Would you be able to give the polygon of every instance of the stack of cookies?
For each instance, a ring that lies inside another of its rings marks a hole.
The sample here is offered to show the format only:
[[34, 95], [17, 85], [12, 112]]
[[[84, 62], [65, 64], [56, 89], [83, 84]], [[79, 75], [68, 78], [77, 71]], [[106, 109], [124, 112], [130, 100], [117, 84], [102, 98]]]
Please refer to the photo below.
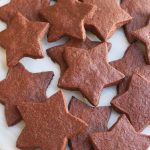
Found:
[[[53, 0], [11, 0], [10, 3], [0, 7], [0, 19], [7, 24], [7, 28], [0, 32], [0, 46], [6, 50], [6, 57], [9, 70], [6, 78], [0, 82], [0, 102], [5, 105], [5, 115], [8, 126], [12, 126], [24, 119], [25, 127], [22, 131], [17, 141], [16, 146], [21, 149], [26, 149], [30, 150], [38, 148], [42, 150], [65, 150], [66, 146], [69, 142], [70, 149], [75, 150], [146, 150], [150, 145], [150, 137], [139, 133], [150, 124], [150, 0], [122, 0], [120, 5], [117, 0], [57, 0], [52, 6]], [[87, 101], [83, 102], [73, 96], [70, 101], [68, 109], [64, 95], [61, 90], [57, 92], [49, 98], [46, 95], [46, 91], [54, 75], [53, 71], [37, 73], [32, 73], [26, 70], [24, 66], [19, 61], [24, 57], [30, 57], [34, 59], [39, 59], [44, 57], [41, 41], [47, 35], [47, 42], [55, 42], [66, 35], [69, 39], [64, 45], [52, 47], [47, 50], [47, 55], [56, 63], [60, 65], [61, 74], [58, 83], [58, 88], [74, 91], [79, 91]], [[107, 41], [119, 27], [124, 27], [125, 33], [130, 45], [122, 59], [109, 63], [107, 57], [108, 53], [111, 48], [111, 44]], [[103, 88], [108, 87], [116, 84], [118, 88], [118, 94], [111, 102], [111, 106], [98, 106], [100, 98]], [[108, 130], [107, 126], [112, 110], [113, 109], [122, 115], [115, 124]], [[92, 41], [86, 37], [86, 30], [90, 31], [98, 37], [101, 42]], [[143, 43], [145, 45], [144, 49], [140, 47]]]

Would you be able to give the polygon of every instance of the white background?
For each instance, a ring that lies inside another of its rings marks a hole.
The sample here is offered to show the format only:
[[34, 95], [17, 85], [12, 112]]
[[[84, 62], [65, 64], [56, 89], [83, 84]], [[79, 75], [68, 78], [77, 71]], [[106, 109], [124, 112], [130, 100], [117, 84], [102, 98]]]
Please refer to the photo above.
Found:
[[[60, 70], [58, 65], [52, 62], [50, 58], [46, 55], [46, 49], [63, 43], [66, 41], [66, 37], [56, 42], [50, 43], [46, 42], [46, 36], [45, 38], [42, 42], [43, 50], [44, 48], [45, 57], [42, 59], [35, 60], [30, 58], [24, 58], [20, 61], [25, 67], [28, 71], [35, 73], [35, 72], [50, 71], [54, 71], [55, 76], [54, 77], [47, 91], [47, 95], [48, 97], [58, 91], [57, 84], [60, 74]], [[21, 131], [24, 126], [24, 123], [22, 122], [12, 127], [8, 127], [5, 120], [4, 111], [4, 106], [0, 104], [0, 150], [18, 150], [15, 145], [17, 138], [19, 135]], [[124, 34], [123, 29], [118, 29], [113, 35], [109, 41], [112, 45], [112, 47], [108, 55], [108, 60], [111, 61], [116, 60], [122, 58], [126, 49], [129, 45]], [[116, 88], [115, 86], [113, 87], [105, 88], [102, 93], [101, 97], [100, 98], [100, 106], [109, 106], [112, 99], [116, 94]], [[0, 80], [3, 80], [6, 76], [8, 69], [6, 63], [6, 53], [4, 49], [0, 47]], [[79, 92], [74, 92], [63, 90], [66, 97], [67, 105], [69, 102], [71, 97], [74, 96], [79, 99], [83, 100], [83, 98]], [[108, 124], [108, 127], [111, 127], [112, 125], [117, 119], [119, 115], [115, 112], [113, 111], [111, 115], [111, 117]], [[95, 36], [90, 33], [87, 33], [88, 37], [92, 40], [98, 41], [98, 40]], [[0, 31], [5, 30], [7, 25], [2, 22], [0, 22]], [[10, 2], [10, 0], [0, 0], [0, 6], [2, 6]], [[150, 126], [148, 126], [142, 133], [150, 135]]]

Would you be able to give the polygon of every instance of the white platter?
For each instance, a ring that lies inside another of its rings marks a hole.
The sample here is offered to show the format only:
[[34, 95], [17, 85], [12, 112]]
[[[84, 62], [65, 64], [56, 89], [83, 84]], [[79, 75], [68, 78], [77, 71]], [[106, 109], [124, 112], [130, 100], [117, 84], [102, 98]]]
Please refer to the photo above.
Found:
[[[65, 42], [66, 38], [64, 38], [58, 41], [53, 43], [48, 43], [46, 40], [46, 36], [45, 38], [42, 42], [43, 50], [44, 48], [45, 57], [42, 59], [35, 60], [30, 58], [24, 58], [20, 61], [25, 67], [25, 68], [31, 72], [52, 71], [54, 71], [55, 76], [54, 77], [47, 91], [47, 95], [48, 97], [55, 93], [57, 90], [58, 92], [57, 83], [59, 78], [60, 72], [59, 66], [51, 61], [49, 57], [46, 54], [46, 49], [50, 48], [63, 43]], [[24, 126], [24, 123], [22, 122], [12, 127], [8, 127], [5, 120], [4, 111], [4, 106], [0, 104], [0, 150], [18, 150], [16, 147], [16, 141], [21, 131]], [[119, 59], [123, 57], [125, 51], [129, 44], [124, 34], [123, 29], [118, 29], [113, 35], [109, 41], [112, 45], [112, 47], [108, 55], [108, 60], [111, 61]], [[100, 106], [109, 106], [112, 99], [116, 94], [116, 88], [115, 86], [113, 87], [105, 88], [102, 93], [101, 97], [100, 98]], [[4, 49], [0, 48], [0, 80], [3, 80], [6, 76], [8, 69], [6, 65], [6, 53]], [[84, 99], [83, 98], [79, 92], [74, 92], [63, 90], [65, 94], [66, 98], [68, 104], [71, 97], [74, 96], [80, 99]], [[108, 127], [111, 127], [117, 119], [119, 115], [115, 112], [113, 111], [111, 115], [111, 117], [108, 124]], [[0, 0], [0, 6], [2, 6], [10, 2], [10, 0]], [[4, 30], [6, 28], [6, 24], [2, 22], [0, 22], [0, 31]], [[93, 40], [97, 41], [98, 39], [96, 37], [89, 33], [87, 33], [88, 37], [92, 40]], [[142, 133], [150, 135], [150, 126], [148, 126]], [[69, 148], [66, 149], [69, 150]]]

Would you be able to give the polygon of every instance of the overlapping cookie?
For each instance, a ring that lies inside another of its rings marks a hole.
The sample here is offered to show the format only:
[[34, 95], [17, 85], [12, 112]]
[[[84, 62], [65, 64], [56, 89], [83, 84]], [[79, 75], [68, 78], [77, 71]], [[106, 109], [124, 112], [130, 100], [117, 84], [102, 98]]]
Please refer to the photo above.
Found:
[[96, 34], [101, 40], [106, 41], [110, 38], [115, 31], [115, 30], [128, 23], [132, 18], [129, 14], [122, 9], [116, 0], [80, 0], [83, 1], [85, 3], [87, 3], [92, 4], [97, 6], [97, 9], [94, 14], [92, 18], [87, 17], [85, 20], [85, 22], [86, 28]]
[[134, 73], [136, 74], [133, 74], [129, 88], [126, 92], [113, 99], [113, 100], [111, 103], [114, 108], [119, 112], [123, 113], [127, 115], [131, 123], [135, 129], [137, 131], [141, 131], [150, 124], [150, 108], [149, 110], [150, 104], [150, 99], [149, 101], [150, 93], [150, 80], [147, 79], [138, 74]]
[[85, 122], [69, 113], [67, 109], [67, 108], [63, 94], [61, 91], [60, 91], [53, 95], [44, 102], [42, 103], [22, 103], [18, 108], [26, 124], [26, 125], [18, 139], [17, 143], [17, 147], [24, 149], [31, 149], [40, 148], [43, 150], [65, 150], [67, 144], [67, 140], [80, 133], [86, 129], [87, 125]]
[[88, 50], [94, 47], [99, 44], [101, 43], [99, 42], [93, 42], [91, 41], [87, 38], [84, 42], [80, 40], [74, 39], [69, 40], [68, 42], [61, 46], [59, 46], [53, 47], [47, 50], [47, 53], [50, 58], [55, 62], [59, 64], [61, 72], [61, 75], [63, 75], [63, 74], [66, 70], [67, 69], [67, 65], [63, 57], [64, 52], [65, 50], [65, 48], [70, 47], [81, 48], [87, 50]]
[[42, 8], [45, 8], [49, 6], [50, 2], [50, 0], [11, 0], [10, 3], [9, 3], [5, 5], [0, 7], [0, 19], [8, 24], [10, 23], [11, 19], [15, 16], [17, 12], [20, 12], [22, 15], [30, 20], [35, 21], [42, 21], [42, 18], [40, 17], [40, 13], [39, 13]]
[[93, 132], [107, 131], [107, 127], [108, 121], [110, 117], [111, 109], [110, 107], [93, 107], [89, 106], [86, 104], [73, 97], [71, 100], [69, 105], [69, 109], [70, 113], [79, 118], [85, 121], [88, 125], [88, 127], [84, 131], [77, 135], [72, 138], [70, 142], [70, 146], [72, 150], [77, 150], [75, 149], [84, 150], [89, 150], [93, 149], [90, 139], [90, 134], [95, 133]]
[[40, 42], [46, 33], [49, 27], [49, 24], [47, 23], [30, 21], [21, 14], [18, 12], [13, 18], [10, 22], [7, 29], [1, 32], [0, 33], [0, 46], [2, 46], [5, 50], [6, 48], [7, 65], [10, 67], [14, 66], [18, 63], [20, 59], [27, 56], [27, 57], [38, 58], [42, 58], [43, 56], [43, 51]]
[[86, 34], [84, 26], [85, 23], [84, 22], [86, 17], [87, 17], [91, 18], [94, 14], [94, 13], [97, 8], [96, 6], [89, 4], [83, 3], [77, 0], [58, 0], [54, 6], [50, 6], [45, 8], [40, 11], [41, 13], [41, 14], [45, 20], [45, 21], [49, 22], [50, 26], [48, 34], [48, 41], [50, 42], [55, 41], [59, 39], [63, 36], [67, 36], [82, 40], [85, 40], [86, 38]]
[[115, 68], [121, 72], [125, 75], [125, 77], [122, 82], [118, 85], [118, 93], [121, 94], [119, 93], [124, 93], [128, 88], [129, 83], [134, 72], [139, 69], [145, 66], [146, 66], [146, 62], [145, 55], [144, 51], [135, 43], [134, 43], [130, 45], [126, 51], [124, 57], [122, 59], [111, 62], [110, 64]]
[[16, 66], [10, 69], [9, 70], [6, 79], [2, 80], [0, 83], [0, 102], [5, 105], [5, 112], [7, 124], [10, 126], [15, 124], [19, 122], [21, 119], [22, 118], [17, 108], [17, 105], [22, 102], [29, 101], [40, 102], [45, 101], [46, 97], [46, 91], [50, 82], [52, 79], [54, 74], [53, 72], [33, 73], [28, 72], [21, 64], [17, 64]]
[[146, 56], [148, 57], [146, 57], [149, 65], [150, 63], [150, 34], [149, 36], [150, 28], [150, 17], [148, 23], [148, 24], [142, 28], [139, 29], [134, 31], [133, 33], [132, 31], [132, 35], [138, 40], [139, 40], [145, 44], [146, 48], [147, 55]]
[[125, 26], [125, 31], [127, 38], [130, 43], [134, 42], [136, 40], [134, 36], [133, 37], [132, 32], [145, 26], [148, 22], [150, 14], [150, 1], [148, 0], [120, 0], [122, 1], [121, 6], [125, 11], [131, 15], [133, 19], [127, 24]]
[[65, 89], [72, 90], [78, 90], [87, 98], [90, 103], [96, 106], [98, 105], [101, 92], [104, 87], [113, 85], [119, 83], [124, 77], [124, 75], [118, 71], [109, 64], [107, 60], [108, 48], [108, 44], [106, 43], [101, 43], [101, 44], [87, 51], [87, 50], [71, 47], [66, 48], [64, 54], [64, 59], [66, 62], [68, 67], [61, 78], [60, 79], [58, 85], [63, 88]]
[[95, 133], [91, 135], [91, 139], [93, 143], [94, 149], [97, 150], [147, 150], [150, 144], [150, 136], [143, 135], [135, 131], [134, 129], [125, 115], [122, 115], [118, 120], [107, 132], [103, 132]]

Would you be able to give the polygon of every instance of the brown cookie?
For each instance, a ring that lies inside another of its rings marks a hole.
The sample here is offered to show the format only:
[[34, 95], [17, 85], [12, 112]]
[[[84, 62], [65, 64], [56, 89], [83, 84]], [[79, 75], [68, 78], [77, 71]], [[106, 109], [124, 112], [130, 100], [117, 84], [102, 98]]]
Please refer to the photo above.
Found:
[[20, 63], [10, 69], [9, 70], [6, 79], [0, 82], [0, 102], [4, 104], [5, 106], [5, 112], [7, 124], [10, 126], [15, 124], [19, 122], [21, 119], [20, 113], [18, 111], [16, 106], [21, 102], [26, 101], [32, 101], [39, 102], [46, 99], [46, 92], [47, 88], [50, 83], [52, 79], [54, 74], [53, 72], [33, 73], [28, 72]]
[[55, 94], [42, 103], [23, 103], [18, 107], [24, 120], [26, 124], [26, 125], [18, 139], [17, 143], [17, 147], [22, 148], [39, 148], [43, 150], [65, 150], [68, 138], [71, 138], [77, 134], [78, 134], [86, 129], [87, 125], [85, 122], [78, 118], [72, 115], [68, 112], [64, 97], [61, 91], [60, 91]]
[[[92, 48], [98, 45], [99, 44], [101, 43], [99, 42], [93, 42], [91, 41], [87, 38], [84, 42], [80, 40], [72, 39], [64, 45], [53, 47], [47, 50], [47, 53], [50, 58], [55, 62], [59, 64], [61, 71], [61, 77], [67, 68], [67, 65], [65, 61], [64, 62], [63, 54], [66, 47], [74, 47], [78, 48], [87, 49], [87, 50]], [[111, 48], [111, 45], [110, 46]]]
[[150, 65], [146, 65], [142, 67], [137, 69], [135, 72], [136, 73], [145, 78], [149, 81], [150, 81]]
[[95, 150], [147, 150], [147, 149], [150, 145], [150, 136], [143, 135], [135, 131], [134, 129], [128, 120], [125, 115], [122, 115], [118, 120], [112, 127], [109, 131], [105, 132], [101, 132], [92, 134], [91, 137]]
[[78, 90], [88, 99], [90, 103], [96, 106], [98, 105], [101, 91], [104, 87], [113, 85], [119, 83], [124, 77], [124, 75], [109, 65], [108, 60], [107, 62], [108, 47], [107, 43], [102, 43], [97, 46], [87, 51], [87, 50], [71, 47], [69, 47], [65, 48], [64, 57], [68, 67], [64, 74], [63, 74], [62, 78], [60, 78], [58, 86], [65, 89], [72, 90]]
[[42, 58], [43, 56], [42, 48], [40, 44], [40, 41], [44, 36], [48, 29], [49, 25], [48, 23], [30, 21], [23, 16], [19, 13], [17, 13], [15, 17], [11, 20], [10, 24], [9, 24], [7, 29], [1, 32], [0, 33], [0, 44], [5, 50], [6, 48], [7, 62], [8, 66], [10, 67], [14, 66], [18, 63], [20, 59], [27, 56], [27, 57], [38, 58]]
[[150, 63], [150, 37], [149, 33], [150, 29], [150, 18], [148, 24], [148, 25], [133, 32], [132, 33], [133, 36], [137, 39], [144, 43], [146, 47], [147, 54], [147, 58], [149, 65]]
[[149, 81], [145, 78], [137, 74], [134, 74], [131, 80], [128, 91], [121, 95], [113, 99], [113, 100], [111, 103], [114, 108], [115, 109], [119, 112], [121, 113], [125, 113], [128, 117], [131, 123], [135, 129], [137, 131], [141, 131], [147, 126], [150, 124], [150, 99], [149, 101], [150, 93], [150, 81]]
[[146, 66], [145, 55], [144, 56], [144, 51], [141, 50], [138, 45], [134, 43], [135, 44], [130, 45], [126, 51], [126, 52], [123, 58], [122, 59], [111, 62], [110, 65], [111, 65], [118, 70], [124, 74], [125, 76], [124, 80], [118, 85], [118, 94], [123, 93], [128, 89], [128, 85], [130, 81], [131, 77], [135, 71], [139, 68]]
[[93, 150], [91, 142], [89, 138], [89, 135], [95, 132], [106, 131], [107, 129], [108, 119], [109, 121], [111, 111], [110, 107], [91, 107], [75, 98], [72, 98], [71, 102], [70, 103], [70, 110], [69, 108], [70, 113], [79, 118], [85, 121], [88, 125], [87, 129], [83, 132], [79, 134], [71, 139], [71, 149], [74, 150]]
[[49, 1], [51, 0], [11, 0], [8, 4], [1, 7], [0, 8], [0, 19], [8, 24], [9, 24], [10, 20], [15, 16], [17, 12], [19, 12], [23, 15], [30, 20], [36, 21], [40, 21], [42, 20], [39, 13], [40, 9], [44, 8], [49, 6]]
[[118, 4], [116, 0], [82, 0], [83, 2], [95, 5], [97, 6], [97, 9], [95, 13], [92, 18], [87, 17], [85, 21], [86, 27], [89, 30], [96, 34], [100, 39], [105, 41], [109, 38], [110, 38], [113, 33], [114, 33], [116, 29], [122, 26], [127, 23], [132, 19], [130, 15], [121, 8]]
[[150, 1], [148, 0], [122, 0], [121, 6], [126, 12], [130, 14], [133, 18], [129, 23], [125, 25], [125, 32], [129, 42], [131, 43], [135, 41], [136, 39], [133, 37], [132, 32], [136, 30], [145, 26], [148, 22], [150, 14]]
[[54, 6], [50, 6], [41, 10], [41, 14], [46, 21], [50, 23], [51, 26], [50, 27], [48, 35], [48, 40], [49, 42], [54, 41], [59, 39], [63, 36], [70, 36], [74, 38], [79, 39], [85, 40], [86, 39], [86, 35], [84, 27], [84, 21], [87, 16], [91, 18], [93, 15], [96, 9], [96, 7], [92, 5], [88, 4], [81, 3], [80, 1], [76, 0], [58, 0]]

